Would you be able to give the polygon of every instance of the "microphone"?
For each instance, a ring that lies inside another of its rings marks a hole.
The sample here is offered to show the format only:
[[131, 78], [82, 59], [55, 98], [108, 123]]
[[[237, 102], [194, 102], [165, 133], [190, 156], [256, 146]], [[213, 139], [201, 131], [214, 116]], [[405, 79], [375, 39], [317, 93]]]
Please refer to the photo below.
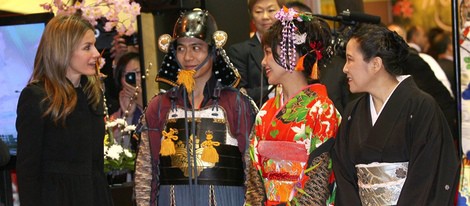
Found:
[[355, 12], [351, 12], [348, 10], [344, 11], [339, 15], [342, 17], [343, 21], [355, 21], [359, 22], [375, 24], [379, 24], [381, 20], [380, 16], [376, 16], [363, 13]]
[[327, 20], [329, 20], [341, 22], [345, 24], [351, 25], [355, 25], [356, 23], [360, 22], [364, 23], [379, 24], [381, 20], [380, 16], [376, 16], [358, 12], [352, 12], [348, 10], [345, 10], [338, 15], [336, 16], [330, 16], [315, 14], [313, 15]]

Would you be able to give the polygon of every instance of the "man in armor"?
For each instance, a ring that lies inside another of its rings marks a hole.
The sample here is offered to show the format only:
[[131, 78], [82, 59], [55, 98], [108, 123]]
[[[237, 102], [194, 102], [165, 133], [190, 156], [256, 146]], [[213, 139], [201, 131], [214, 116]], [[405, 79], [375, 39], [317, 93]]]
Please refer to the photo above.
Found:
[[138, 205], [244, 205], [244, 188], [243, 157], [251, 129], [257, 110], [250, 98], [235, 90], [240, 78], [238, 72], [230, 62], [222, 47], [227, 40], [227, 33], [218, 30], [215, 20], [207, 11], [195, 9], [181, 14], [175, 25], [173, 35], [164, 34], [157, 39], [160, 50], [167, 53], [155, 80], [175, 86], [166, 92], [156, 95], [149, 104], [141, 120], [142, 125], [135, 174], [135, 193]]

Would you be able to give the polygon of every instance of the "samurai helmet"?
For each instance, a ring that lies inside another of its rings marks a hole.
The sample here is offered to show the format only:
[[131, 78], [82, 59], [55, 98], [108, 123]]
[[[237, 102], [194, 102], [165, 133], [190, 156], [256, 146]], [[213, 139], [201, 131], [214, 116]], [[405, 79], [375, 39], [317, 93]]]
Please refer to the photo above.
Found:
[[226, 86], [236, 87], [240, 80], [240, 76], [237, 70], [230, 61], [223, 48], [228, 39], [227, 33], [223, 31], [217, 30], [217, 25], [212, 15], [208, 11], [197, 8], [191, 11], [183, 12], [177, 20], [173, 30], [173, 35], [165, 34], [161, 35], [158, 39], [158, 47], [162, 52], [167, 53], [164, 58], [161, 66], [156, 77], [156, 81], [164, 82], [174, 86], [178, 85], [177, 80], [178, 73], [181, 69], [177, 59], [175, 51], [176, 47], [176, 40], [180, 38], [197, 38], [202, 40], [208, 44], [211, 49], [208, 55], [212, 55], [214, 60], [212, 68], [213, 72], [219, 82]]

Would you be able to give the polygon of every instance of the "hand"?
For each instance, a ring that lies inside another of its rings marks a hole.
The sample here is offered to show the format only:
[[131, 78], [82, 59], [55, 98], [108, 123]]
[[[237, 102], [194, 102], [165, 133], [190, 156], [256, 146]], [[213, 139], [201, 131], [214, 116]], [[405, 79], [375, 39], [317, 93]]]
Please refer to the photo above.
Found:
[[125, 43], [125, 39], [123, 38], [119, 35], [115, 35], [111, 44], [112, 46], [110, 50], [111, 56], [111, 58], [114, 58], [116, 62], [120, 57], [128, 51], [128, 47]]
[[[134, 112], [136, 107], [142, 108], [143, 103], [142, 99], [142, 95], [141, 93], [142, 91], [140, 87], [136, 89], [136, 87], [125, 82], [123, 84], [123, 88], [120, 92], [119, 95], [119, 99], [121, 110], [124, 111], [128, 109], [130, 115]], [[133, 97], [132, 104], [129, 108], [129, 103], [131, 102], [131, 97], [132, 99]], [[137, 92], [137, 95], [134, 94]]]
[[122, 36], [118, 35], [115, 35], [111, 44], [112, 46], [110, 50], [110, 54], [111, 53], [110, 57], [114, 59], [115, 62], [113, 63], [117, 63], [118, 59], [124, 54], [128, 52], [134, 52], [138, 53], [139, 52], [139, 48], [138, 45], [126, 45], [126, 41], [125, 40]]

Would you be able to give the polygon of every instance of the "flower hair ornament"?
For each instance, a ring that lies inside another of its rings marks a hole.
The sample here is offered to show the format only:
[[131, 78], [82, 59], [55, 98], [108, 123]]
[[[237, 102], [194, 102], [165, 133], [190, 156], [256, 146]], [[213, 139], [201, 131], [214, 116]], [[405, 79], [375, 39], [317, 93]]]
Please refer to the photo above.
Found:
[[305, 13], [299, 13], [293, 9], [283, 6], [283, 8], [278, 11], [275, 16], [281, 23], [283, 28], [282, 31], [282, 39], [280, 44], [281, 48], [281, 52], [280, 57], [282, 66], [287, 70], [292, 72], [296, 66], [296, 62], [292, 61], [288, 61], [288, 59], [296, 59], [296, 45], [299, 45], [305, 43], [307, 35], [307, 33], [299, 34], [298, 29], [295, 25], [293, 21], [295, 20], [300, 22], [304, 21], [311, 21], [312, 16]]
[[299, 13], [293, 9], [283, 6], [283, 8], [276, 13], [275, 16], [281, 23], [283, 28], [282, 31], [282, 39], [280, 44], [281, 48], [280, 60], [283, 67], [288, 71], [304, 71], [304, 60], [306, 56], [314, 52], [316, 56], [316, 60], [312, 68], [312, 71], [310, 77], [313, 79], [318, 79], [318, 62], [322, 57], [321, 50], [322, 52], [323, 46], [320, 42], [310, 42], [309, 47], [310, 45], [311, 50], [306, 54], [299, 58], [297, 62], [290, 60], [292, 59], [296, 59], [296, 45], [301, 45], [306, 43], [308, 34], [306, 32], [300, 33], [298, 28], [295, 26], [294, 21], [303, 22], [308, 22], [313, 19], [313, 15], [310, 13]]
[[314, 65], [313, 63], [312, 70], [310, 76], [311, 79], [317, 79], [319, 78], [318, 71], [318, 61], [322, 59], [323, 57], [321, 51], [323, 48], [323, 47], [320, 42], [311, 42], [309, 45], [312, 50], [306, 54], [299, 58], [299, 59], [296, 66], [295, 67], [295, 71], [303, 71], [304, 69], [304, 61], [305, 57], [311, 53], [315, 52], [316, 58]]

